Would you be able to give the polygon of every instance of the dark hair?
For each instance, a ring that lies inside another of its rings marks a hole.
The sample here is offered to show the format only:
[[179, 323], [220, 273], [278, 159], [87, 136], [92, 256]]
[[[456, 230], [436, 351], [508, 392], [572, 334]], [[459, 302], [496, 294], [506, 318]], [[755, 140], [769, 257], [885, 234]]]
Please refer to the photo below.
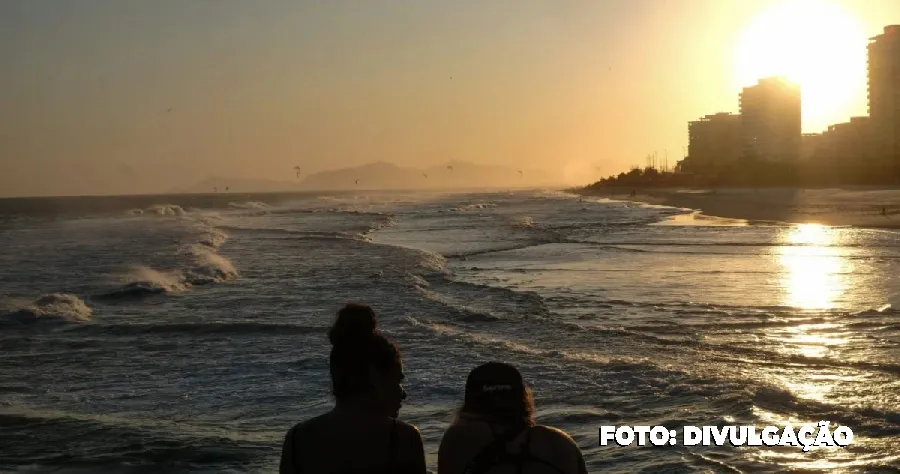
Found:
[[498, 362], [488, 362], [477, 367], [470, 372], [466, 383], [464, 404], [460, 411], [460, 415], [475, 415], [487, 421], [505, 425], [515, 429], [534, 426], [534, 404], [531, 390], [525, 385], [521, 375], [515, 367], [509, 364]]
[[373, 309], [365, 304], [349, 303], [338, 311], [337, 318], [328, 334], [332, 347], [330, 355], [330, 371], [334, 396], [338, 398], [364, 393], [370, 389], [369, 374], [370, 366], [383, 372], [402, 365], [400, 350], [395, 343], [381, 334], [377, 327], [376, 315]]

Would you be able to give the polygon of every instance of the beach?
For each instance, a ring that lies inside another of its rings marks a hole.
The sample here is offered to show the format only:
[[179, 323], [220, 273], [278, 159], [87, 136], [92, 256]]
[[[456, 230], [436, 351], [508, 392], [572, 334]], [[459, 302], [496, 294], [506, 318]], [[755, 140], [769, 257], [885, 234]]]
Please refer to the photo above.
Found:
[[630, 189], [615, 188], [587, 191], [581, 194], [660, 205], [699, 210], [705, 215], [739, 219], [756, 222], [811, 223], [835, 226], [848, 226], [872, 228], [900, 228], [900, 188], [849, 187], [820, 189], [780, 188], [671, 189], [637, 188], [633, 197]]
[[[517, 367], [534, 393], [537, 423], [565, 429], [582, 449], [590, 472], [809, 472], [897, 470], [900, 388], [898, 304], [900, 300], [900, 234], [887, 229], [759, 224], [698, 215], [691, 210], [630, 202], [627, 194], [616, 199], [588, 198], [548, 190], [489, 193], [332, 193], [64, 198], [0, 202], [0, 317], [0, 472], [273, 472], [277, 467], [284, 435], [293, 424], [331, 410], [327, 331], [338, 308], [350, 300], [373, 305], [381, 328], [402, 347], [407, 394], [399, 416], [421, 430], [428, 468], [435, 472], [440, 440], [463, 400], [467, 373], [482, 361], [504, 361]], [[856, 437], [847, 449], [735, 448], [729, 445], [658, 448], [598, 446], [598, 429], [603, 425], [719, 426], [818, 423], [821, 419], [850, 427]], [[747, 194], [720, 193], [714, 195], [675, 193], [638, 197], [738, 217], [793, 220]], [[851, 193], [858, 207], [880, 200], [874, 192], [864, 199]], [[787, 197], [760, 192], [773, 202]]]

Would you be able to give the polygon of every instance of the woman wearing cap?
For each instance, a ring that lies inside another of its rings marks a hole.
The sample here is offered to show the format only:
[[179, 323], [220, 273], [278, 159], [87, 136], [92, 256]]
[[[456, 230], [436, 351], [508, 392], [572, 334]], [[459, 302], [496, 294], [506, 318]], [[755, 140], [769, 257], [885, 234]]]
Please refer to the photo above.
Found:
[[469, 375], [466, 383], [464, 404], [456, 420], [445, 433], [439, 448], [438, 474], [493, 474], [508, 473], [531, 474], [587, 474], [585, 462], [577, 445], [566, 433], [555, 428], [535, 425], [533, 399], [518, 370], [510, 364], [491, 362], [475, 368]]
[[376, 326], [376, 315], [370, 307], [357, 304], [348, 304], [338, 312], [337, 320], [329, 332], [329, 338], [333, 346], [330, 355], [330, 368], [335, 405], [331, 411], [296, 425], [285, 436], [280, 465], [280, 473], [399, 474], [426, 474], [425, 460], [421, 435], [415, 427], [397, 419], [402, 401], [407, 396], [401, 384], [404, 377], [400, 351], [395, 343], [380, 333]]

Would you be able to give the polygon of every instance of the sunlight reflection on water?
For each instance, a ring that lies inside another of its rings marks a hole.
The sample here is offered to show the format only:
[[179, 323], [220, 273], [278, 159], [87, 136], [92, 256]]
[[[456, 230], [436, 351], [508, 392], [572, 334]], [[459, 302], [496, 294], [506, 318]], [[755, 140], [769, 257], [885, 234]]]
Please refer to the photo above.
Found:
[[836, 246], [837, 241], [834, 229], [816, 224], [801, 224], [786, 231], [782, 236], [783, 245], [778, 247], [778, 261], [785, 269], [782, 285], [785, 305], [808, 310], [834, 308], [836, 303], [848, 289], [846, 274], [852, 272], [852, 265], [841, 253], [841, 248]]
[[[784, 305], [812, 312], [833, 309], [849, 287], [848, 277], [853, 273], [851, 263], [842, 255], [835, 229], [816, 224], [802, 224], [785, 230], [782, 235], [776, 258], [784, 270], [781, 282]], [[832, 323], [802, 323], [769, 335], [770, 339], [782, 344], [782, 351], [810, 358], [822, 358], [834, 356], [833, 351], [850, 342], [842, 324]], [[780, 384], [799, 397], [823, 402], [843, 378], [843, 374], [811, 370], [808, 368], [801, 373], [791, 371], [774, 375]]]

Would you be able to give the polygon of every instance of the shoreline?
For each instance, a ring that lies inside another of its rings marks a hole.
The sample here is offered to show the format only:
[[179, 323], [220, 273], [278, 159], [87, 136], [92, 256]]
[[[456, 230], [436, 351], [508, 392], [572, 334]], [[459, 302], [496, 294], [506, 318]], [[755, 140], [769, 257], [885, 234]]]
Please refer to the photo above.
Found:
[[676, 189], [611, 187], [597, 190], [573, 190], [575, 194], [587, 197], [598, 197], [697, 210], [705, 216], [744, 220], [750, 223], [783, 223], [788, 224], [813, 223], [831, 226], [847, 226], [876, 229], [900, 229], [900, 188], [839, 188], [817, 189], [791, 188], [768, 188]]

